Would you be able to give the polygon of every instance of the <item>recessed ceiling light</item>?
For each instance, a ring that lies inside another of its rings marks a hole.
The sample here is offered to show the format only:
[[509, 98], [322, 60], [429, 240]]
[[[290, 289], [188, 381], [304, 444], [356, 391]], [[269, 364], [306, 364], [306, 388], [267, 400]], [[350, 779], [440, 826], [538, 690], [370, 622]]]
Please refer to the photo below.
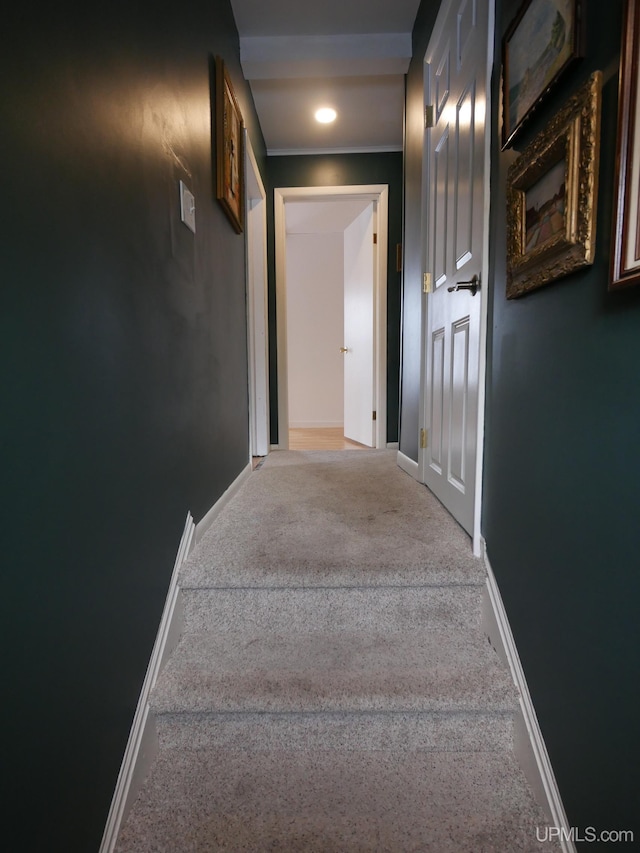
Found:
[[328, 107], [324, 107], [317, 110], [314, 115], [316, 120], [321, 123], [331, 123], [336, 119], [337, 115], [335, 109]]

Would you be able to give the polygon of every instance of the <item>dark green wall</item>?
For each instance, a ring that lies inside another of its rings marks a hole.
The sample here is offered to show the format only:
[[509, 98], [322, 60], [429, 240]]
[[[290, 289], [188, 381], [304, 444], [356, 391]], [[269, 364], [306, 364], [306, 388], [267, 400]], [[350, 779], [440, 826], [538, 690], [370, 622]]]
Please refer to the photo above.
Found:
[[[240, 73], [238, 39], [228, 0], [192, 0], [178, 9], [143, 0], [127, 4], [85, 4], [83, 10], [27, 5], [4, 12], [0, 109], [2, 176], [0, 355], [2, 478], [2, 696], [4, 845], [13, 851], [97, 851], [161, 614], [187, 511], [199, 520], [248, 462], [248, 425], [244, 239], [234, 233], [213, 194], [209, 59], [218, 52], [227, 60], [260, 164], [267, 158], [248, 89]], [[184, 180], [196, 197], [197, 236], [179, 221], [178, 179]]]
[[[600, 184], [595, 265], [514, 302], [505, 300], [505, 172], [517, 153], [501, 153], [494, 144], [492, 179], [492, 286], [489, 316], [489, 363], [483, 528], [488, 548], [571, 824], [602, 829], [634, 827], [640, 839], [640, 727], [636, 718], [640, 701], [640, 582], [637, 529], [640, 488], [635, 446], [640, 433], [640, 385], [637, 364], [640, 347], [640, 290], [608, 294], [615, 151], [618, 63], [623, 4], [588, 0], [582, 4], [586, 23], [586, 58], [568, 74], [559, 90], [550, 97], [515, 147], [519, 152], [593, 69], [604, 71]], [[498, 10], [499, 38], [516, 12], [518, 2], [503, 2]], [[494, 87], [494, 126], [497, 130], [497, 83], [500, 71], [496, 63]]]
[[[617, 109], [617, 79], [623, 3], [585, 0], [586, 56], [547, 100], [512, 151], [500, 152], [498, 108], [502, 36], [521, 0], [505, 0], [497, 4], [496, 60], [493, 73], [489, 317], [483, 532], [570, 822], [578, 828], [633, 829], [640, 839], [640, 728], [636, 719], [640, 702], [640, 561], [637, 534], [640, 482], [635, 446], [640, 433], [640, 387], [637, 364], [640, 347], [640, 289], [614, 294], [608, 292]], [[604, 71], [602, 134], [595, 265], [513, 302], [505, 299], [506, 218], [505, 195], [507, 166], [595, 68]], [[423, 0], [414, 32], [414, 58], [408, 76], [405, 261], [401, 429], [400, 450], [417, 460], [421, 260], [419, 183], [422, 145], [422, 59], [433, 23], [432, 4]], [[589, 843], [584, 850], [610, 849], [611, 845]]]
[[278, 443], [277, 359], [273, 188], [379, 184], [389, 184], [389, 211], [387, 303], [387, 442], [398, 441], [398, 418], [400, 341], [400, 284], [401, 274], [396, 271], [396, 245], [402, 242], [402, 153], [386, 153], [285, 156], [268, 157], [269, 194], [268, 217], [270, 376], [271, 443]]

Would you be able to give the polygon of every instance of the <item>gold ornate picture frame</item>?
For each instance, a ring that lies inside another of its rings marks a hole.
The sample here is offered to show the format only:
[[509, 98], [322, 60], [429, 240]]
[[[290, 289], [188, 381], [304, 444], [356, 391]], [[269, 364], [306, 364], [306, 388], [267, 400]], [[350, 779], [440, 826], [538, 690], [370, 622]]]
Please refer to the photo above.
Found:
[[615, 206], [613, 222], [611, 269], [609, 289], [613, 290], [640, 284], [640, 54], [640, 8], [636, 0], [627, 0], [624, 19], [619, 80], [618, 123], [616, 162]]
[[602, 72], [596, 71], [509, 168], [507, 182], [507, 299], [516, 298], [593, 263], [595, 246], [597, 193], [599, 164]]
[[583, 27], [580, 0], [524, 0], [504, 37], [502, 45], [503, 84], [502, 149], [509, 147], [520, 130], [547, 95], [569, 68], [582, 57]]
[[243, 138], [244, 122], [233, 89], [231, 82], [223, 61], [219, 56], [215, 58], [216, 151], [216, 195], [236, 232], [241, 233], [243, 229], [244, 195], [244, 163]]

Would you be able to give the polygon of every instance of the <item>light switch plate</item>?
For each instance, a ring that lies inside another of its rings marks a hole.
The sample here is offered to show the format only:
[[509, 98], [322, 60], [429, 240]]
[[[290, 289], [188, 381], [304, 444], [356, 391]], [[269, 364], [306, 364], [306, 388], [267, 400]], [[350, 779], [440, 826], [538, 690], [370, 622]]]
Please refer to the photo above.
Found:
[[195, 216], [195, 198], [185, 185], [181, 179], [180, 182], [180, 192], [181, 220], [194, 234], [196, 233]]

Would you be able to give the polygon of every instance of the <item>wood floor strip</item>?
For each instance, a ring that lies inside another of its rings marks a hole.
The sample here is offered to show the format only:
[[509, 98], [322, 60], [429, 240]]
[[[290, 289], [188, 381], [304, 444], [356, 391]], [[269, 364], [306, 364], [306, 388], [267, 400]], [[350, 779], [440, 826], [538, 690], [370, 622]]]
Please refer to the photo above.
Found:
[[289, 430], [289, 449], [294, 450], [360, 450], [372, 449], [344, 437], [343, 427], [333, 428], [294, 428]]

